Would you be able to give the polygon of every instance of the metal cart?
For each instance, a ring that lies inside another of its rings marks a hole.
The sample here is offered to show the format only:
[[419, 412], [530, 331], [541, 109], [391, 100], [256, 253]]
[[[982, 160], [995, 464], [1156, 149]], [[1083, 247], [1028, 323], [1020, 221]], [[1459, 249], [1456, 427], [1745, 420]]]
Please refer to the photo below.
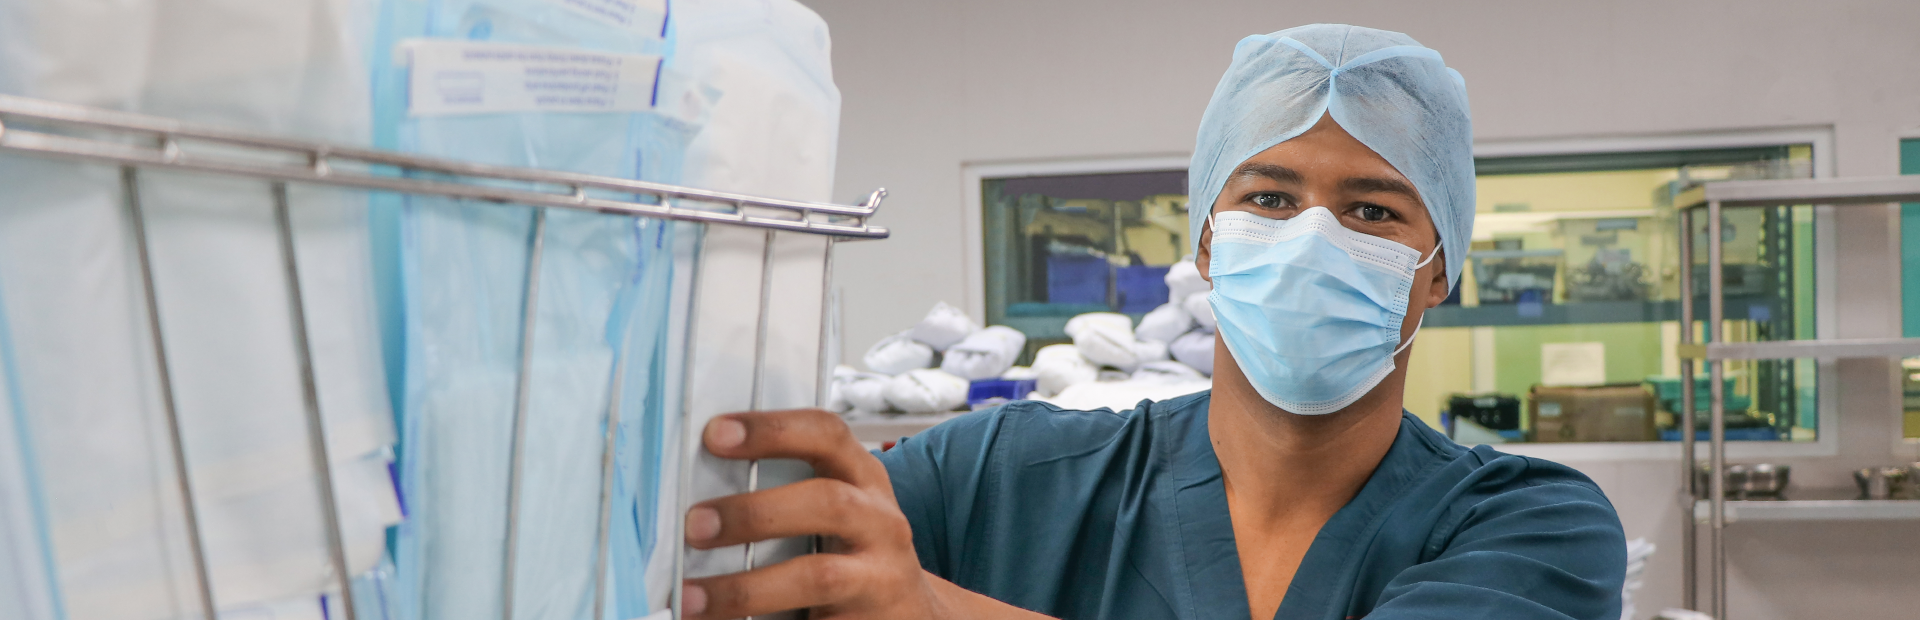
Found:
[[[1680, 344], [1676, 352], [1681, 359], [1681, 438], [1685, 512], [1690, 521], [1683, 531], [1684, 605], [1698, 610], [1698, 519], [1693, 516], [1703, 507], [1707, 513], [1711, 575], [1710, 614], [1724, 620], [1727, 614], [1725, 529], [1731, 504], [1741, 506], [1741, 514], [1758, 519], [1801, 520], [1850, 519], [1920, 519], [1920, 501], [1855, 500], [1730, 502], [1726, 499], [1726, 461], [1725, 363], [1730, 360], [1773, 360], [1803, 358], [1900, 358], [1920, 355], [1920, 338], [1778, 340], [1759, 342], [1725, 342], [1723, 325], [1726, 288], [1723, 269], [1722, 212], [1724, 208], [1811, 205], [1838, 207], [1920, 201], [1920, 176], [1866, 178], [1736, 181], [1709, 183], [1678, 198], [1681, 308]], [[1708, 489], [1697, 488], [1696, 474], [1694, 361], [1704, 361], [1710, 381]], [[1695, 342], [1693, 324], [1696, 317], [1693, 289], [1693, 220], [1703, 210], [1706, 218], [1707, 288], [1706, 343]]]

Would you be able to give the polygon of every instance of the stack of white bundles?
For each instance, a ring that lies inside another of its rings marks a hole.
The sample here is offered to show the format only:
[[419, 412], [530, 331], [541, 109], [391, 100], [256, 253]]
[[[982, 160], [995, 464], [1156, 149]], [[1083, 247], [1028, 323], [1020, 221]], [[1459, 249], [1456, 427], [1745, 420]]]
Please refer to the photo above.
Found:
[[1643, 586], [1643, 577], [1648, 560], [1658, 547], [1643, 538], [1636, 538], [1627, 542], [1627, 563], [1622, 595], [1622, 620], [1633, 620], [1635, 611], [1634, 594]]
[[1217, 323], [1206, 292], [1188, 296], [1182, 303], [1183, 307], [1193, 318], [1201, 330], [1212, 334], [1217, 328]]
[[1211, 333], [1201, 330], [1194, 330], [1178, 338], [1169, 345], [1170, 354], [1175, 360], [1210, 376], [1213, 369], [1215, 336]]
[[929, 369], [918, 369], [894, 377], [885, 384], [884, 394], [886, 402], [902, 412], [911, 413], [930, 413], [952, 411], [965, 406], [969, 385], [967, 380], [939, 370]]
[[1001, 374], [999, 378], [1005, 380], [1026, 380], [1038, 378], [1038, 372], [1033, 368], [1029, 366], [1013, 366]]
[[967, 380], [988, 379], [998, 377], [1009, 370], [1025, 347], [1026, 337], [1020, 331], [1004, 326], [993, 326], [975, 332], [946, 350], [941, 365], [942, 370]]
[[1086, 359], [1098, 365], [1114, 367], [1124, 372], [1130, 372], [1141, 363], [1140, 355], [1143, 351], [1134, 335], [1131, 319], [1123, 315], [1115, 313], [1090, 313], [1077, 316], [1069, 320], [1065, 331], [1079, 351]]
[[1173, 361], [1156, 361], [1145, 363], [1130, 376], [1129, 381], [1148, 383], [1188, 383], [1198, 381], [1208, 381], [1208, 377], [1196, 369], [1186, 364]]
[[1169, 288], [1169, 300], [1182, 301], [1196, 294], [1203, 294], [1210, 291], [1211, 286], [1198, 271], [1195, 262], [1191, 259], [1185, 259], [1171, 266], [1168, 272], [1164, 277], [1164, 281]]
[[887, 411], [890, 407], [885, 397], [885, 391], [891, 378], [885, 375], [874, 373], [858, 373], [841, 384], [841, 391], [852, 411], [874, 413]]
[[880, 380], [884, 381], [887, 377], [878, 373], [862, 372], [852, 367], [844, 365], [835, 366], [828, 388], [828, 395], [826, 409], [838, 413], [844, 413], [855, 408], [848, 395], [849, 386], [862, 381]]
[[961, 311], [941, 301], [909, 332], [912, 338], [931, 347], [937, 351], [944, 351], [982, 329]]
[[1096, 381], [1100, 368], [1083, 356], [1075, 345], [1049, 345], [1037, 351], [1031, 369], [1036, 375], [1036, 389], [1041, 395], [1054, 396], [1072, 385]]
[[863, 361], [870, 371], [889, 375], [898, 375], [911, 370], [933, 367], [935, 362], [935, 352], [933, 347], [913, 339], [910, 330], [881, 340], [868, 350], [863, 357]]
[[1169, 302], [1158, 307], [1144, 316], [1134, 331], [1136, 338], [1144, 341], [1148, 340], [1169, 343], [1185, 333], [1194, 329], [1196, 324], [1191, 314], [1184, 309], [1181, 304]]
[[1065, 409], [1090, 410], [1105, 408], [1117, 411], [1134, 407], [1142, 401], [1160, 401], [1210, 389], [1211, 381], [1201, 378], [1190, 380], [1131, 380], [1112, 382], [1090, 382], [1070, 386], [1058, 394], [1044, 400]]

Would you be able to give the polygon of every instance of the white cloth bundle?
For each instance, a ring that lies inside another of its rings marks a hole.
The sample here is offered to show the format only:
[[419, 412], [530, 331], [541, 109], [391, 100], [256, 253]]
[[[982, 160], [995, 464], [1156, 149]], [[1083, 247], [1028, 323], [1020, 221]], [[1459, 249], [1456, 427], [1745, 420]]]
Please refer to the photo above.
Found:
[[885, 394], [886, 388], [891, 380], [888, 376], [875, 373], [860, 373], [839, 384], [841, 392], [853, 411], [866, 412], [881, 412], [889, 409]]
[[1201, 381], [1208, 380], [1207, 376], [1187, 365], [1176, 361], [1157, 361], [1142, 364], [1140, 368], [1132, 374], [1129, 380], [1135, 382], [1175, 383]]
[[930, 345], [913, 340], [909, 331], [886, 337], [869, 349], [863, 357], [863, 361], [870, 371], [890, 375], [898, 375], [910, 370], [928, 368], [934, 366], [934, 350]]
[[1122, 314], [1107, 312], [1082, 314], [1073, 317], [1065, 324], [1064, 331], [1069, 338], [1078, 338], [1081, 333], [1090, 329], [1105, 329], [1125, 332], [1131, 334], [1134, 326], [1130, 318]]
[[1038, 373], [1034, 368], [1027, 366], [1013, 366], [1001, 374], [999, 378], [1005, 380], [1017, 380], [1038, 379]]
[[940, 370], [969, 380], [994, 378], [999, 376], [1011, 367], [1025, 347], [1026, 337], [1020, 331], [1004, 326], [992, 326], [974, 333], [946, 350]]
[[1205, 293], [1211, 290], [1211, 286], [1198, 271], [1195, 262], [1191, 260], [1183, 260], [1171, 266], [1163, 279], [1169, 290], [1169, 300], [1183, 300], [1195, 294]]
[[1170, 351], [1168, 343], [1155, 340], [1135, 340], [1133, 348], [1135, 358], [1140, 366], [1150, 363], [1170, 360]]
[[1134, 331], [1136, 338], [1143, 340], [1151, 340], [1168, 343], [1195, 327], [1195, 320], [1179, 303], [1166, 303], [1146, 314]]
[[876, 380], [884, 381], [888, 377], [877, 373], [862, 372], [852, 367], [844, 365], [839, 365], [834, 369], [829, 387], [826, 409], [840, 414], [855, 408], [848, 396], [848, 389], [850, 385], [862, 380]]
[[1211, 385], [1209, 381], [1203, 379], [1191, 381], [1144, 381], [1092, 382], [1072, 386], [1057, 395], [1044, 400], [1065, 409], [1090, 410], [1105, 408], [1118, 411], [1133, 408], [1143, 400], [1160, 401], [1209, 389]]
[[961, 311], [941, 301], [909, 332], [914, 340], [928, 345], [937, 351], [945, 351], [982, 329]]
[[1178, 338], [1169, 345], [1170, 353], [1175, 360], [1210, 376], [1213, 370], [1215, 335], [1203, 330], [1195, 330]]
[[1201, 329], [1209, 333], [1216, 331], [1217, 323], [1207, 293], [1199, 293], [1187, 297], [1182, 305]]
[[1037, 352], [1031, 369], [1036, 375], [1036, 390], [1043, 395], [1050, 396], [1057, 394], [1071, 385], [1095, 381], [1099, 371], [1098, 367], [1084, 357], [1075, 345], [1062, 345], [1046, 346]]
[[890, 379], [886, 384], [884, 392], [886, 402], [905, 413], [928, 413], [954, 411], [965, 406], [969, 385], [967, 380], [939, 370], [931, 369], [917, 369]]

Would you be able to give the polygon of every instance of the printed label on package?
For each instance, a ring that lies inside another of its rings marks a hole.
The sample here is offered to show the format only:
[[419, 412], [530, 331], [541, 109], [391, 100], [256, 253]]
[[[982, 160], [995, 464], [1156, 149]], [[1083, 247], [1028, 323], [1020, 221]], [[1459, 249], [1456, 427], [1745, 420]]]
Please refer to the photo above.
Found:
[[429, 116], [510, 112], [642, 112], [652, 108], [661, 61], [660, 56], [613, 54], [566, 48], [446, 40], [415, 40], [403, 44], [411, 58], [409, 112], [412, 116]]
[[664, 37], [664, 24], [668, 10], [667, 5], [668, 0], [547, 0], [552, 3], [557, 4], [599, 21], [638, 32]]

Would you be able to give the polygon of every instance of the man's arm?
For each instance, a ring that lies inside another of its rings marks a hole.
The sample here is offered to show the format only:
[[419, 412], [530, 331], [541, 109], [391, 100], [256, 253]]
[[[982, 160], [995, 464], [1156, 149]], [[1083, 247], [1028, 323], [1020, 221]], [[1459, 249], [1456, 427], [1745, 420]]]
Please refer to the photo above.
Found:
[[839, 417], [818, 409], [733, 414], [717, 417], [704, 429], [703, 442], [710, 453], [728, 459], [794, 458], [811, 464], [818, 477], [781, 487], [711, 500], [692, 507], [686, 516], [687, 545], [707, 550], [761, 540], [813, 535], [825, 536], [827, 550], [747, 572], [686, 581], [680, 607], [686, 618], [732, 619], [806, 607], [819, 618], [929, 619], [966, 618], [1035, 620], [1046, 617], [966, 590], [923, 570], [916, 556], [911, 529], [895, 499], [887, 471], [876, 457], [862, 448]]
[[1574, 483], [1549, 483], [1509, 490], [1491, 496], [1468, 509], [1440, 543], [1442, 550], [1433, 561], [1416, 565], [1395, 576], [1383, 591], [1368, 620], [1396, 620], [1420, 618], [1589, 619], [1618, 619], [1621, 609], [1621, 591], [1625, 567], [1625, 541], [1616, 513], [1598, 490]]

